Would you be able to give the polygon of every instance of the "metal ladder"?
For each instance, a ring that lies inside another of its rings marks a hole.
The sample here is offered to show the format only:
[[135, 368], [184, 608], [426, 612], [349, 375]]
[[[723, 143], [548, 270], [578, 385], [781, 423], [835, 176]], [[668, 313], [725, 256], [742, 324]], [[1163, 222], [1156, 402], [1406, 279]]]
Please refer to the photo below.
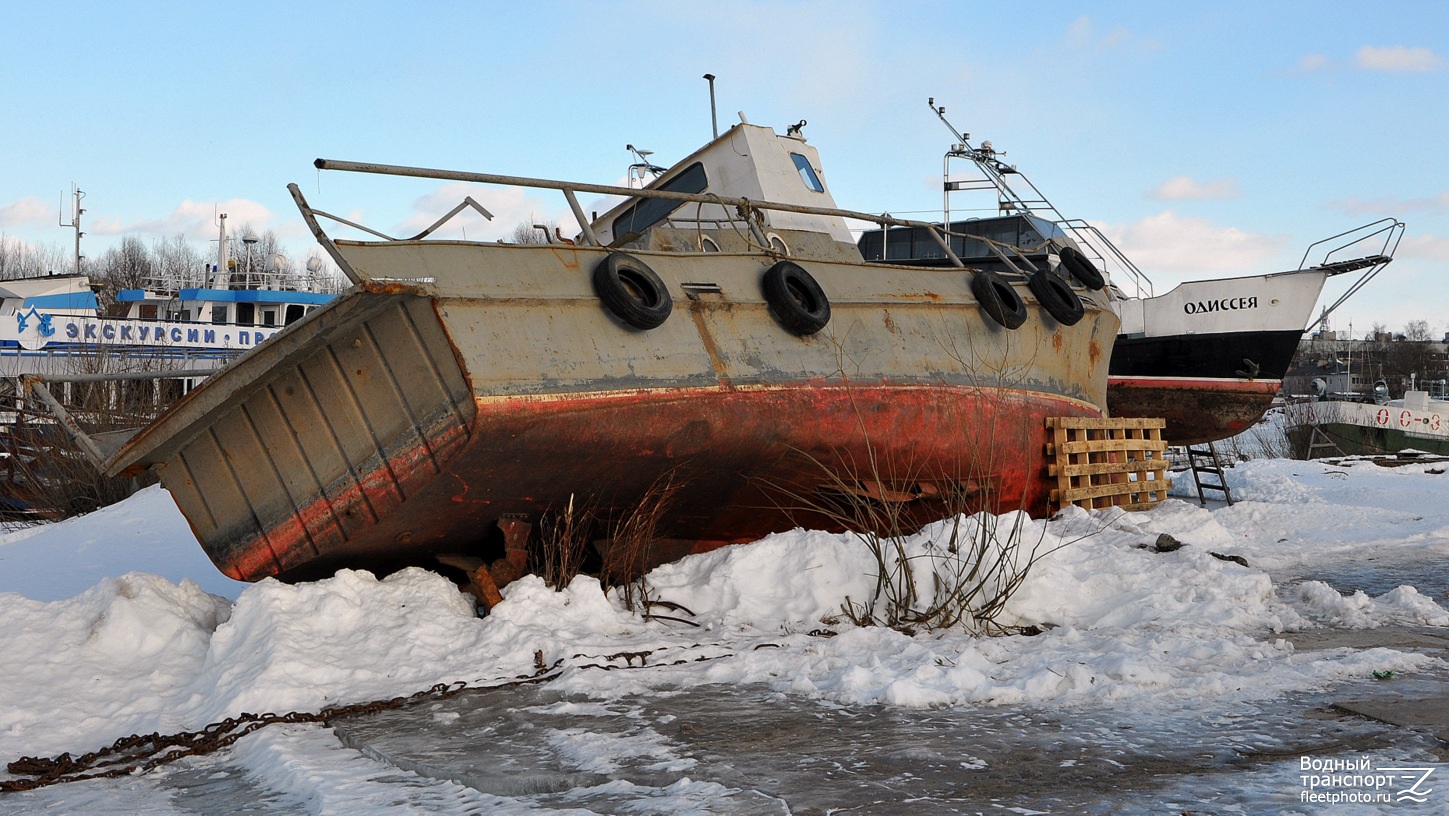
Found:
[[[1228, 505], [1232, 505], [1233, 501], [1219, 457], [1212, 442], [1207, 442], [1205, 447], [1187, 446], [1189, 465], [1193, 475], [1201, 506], [1206, 507], [1205, 490], [1221, 491]], [[1202, 481], [1201, 474], [1215, 474], [1217, 478], [1216, 483]], [[1203, 460], [1203, 464], [1199, 464], [1199, 460]]]
[[1306, 458], [1310, 461], [1319, 457], [1319, 451], [1326, 449], [1327, 455], [1345, 455], [1342, 449], [1330, 439], [1320, 426], [1315, 424], [1312, 428], [1308, 442], [1306, 453]]

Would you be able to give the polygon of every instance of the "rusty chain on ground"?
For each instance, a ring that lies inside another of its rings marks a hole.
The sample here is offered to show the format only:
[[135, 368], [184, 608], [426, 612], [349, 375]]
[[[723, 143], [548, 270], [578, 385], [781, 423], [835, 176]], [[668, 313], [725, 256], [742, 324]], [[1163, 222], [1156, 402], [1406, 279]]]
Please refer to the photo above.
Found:
[[659, 649], [602, 656], [575, 654], [572, 658], [610, 661], [625, 660], [625, 664], [592, 663], [564, 666], [563, 658], [546, 665], [541, 650], [535, 652], [535, 673], [486, 685], [471, 685], [464, 681], [436, 685], [413, 694], [363, 703], [325, 708], [317, 712], [301, 712], [254, 714], [246, 713], [207, 725], [201, 730], [164, 735], [156, 733], [123, 737], [106, 747], [73, 758], [68, 751], [53, 757], [23, 757], [7, 764], [7, 771], [19, 778], [0, 780], [0, 793], [25, 791], [61, 783], [118, 777], [146, 772], [182, 758], [213, 753], [266, 726], [281, 723], [328, 723], [332, 720], [398, 709], [426, 700], [445, 700], [466, 690], [483, 691], [543, 683], [558, 677], [564, 669], [596, 669], [603, 670], [655, 668], [732, 657], [730, 653], [681, 659], [668, 663], [647, 663], [650, 656], [669, 647]]

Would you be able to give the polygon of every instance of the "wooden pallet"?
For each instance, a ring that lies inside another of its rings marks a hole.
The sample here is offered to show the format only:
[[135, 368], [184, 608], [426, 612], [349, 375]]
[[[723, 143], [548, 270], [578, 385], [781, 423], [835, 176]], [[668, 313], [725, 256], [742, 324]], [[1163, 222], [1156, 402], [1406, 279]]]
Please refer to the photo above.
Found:
[[1166, 420], [1155, 418], [1112, 418], [1050, 417], [1046, 419], [1049, 437], [1046, 453], [1048, 476], [1056, 479], [1056, 488], [1051, 491], [1051, 503], [1058, 509], [1071, 505], [1092, 509], [1116, 506], [1131, 510], [1145, 510], [1163, 501], [1171, 487], [1171, 479], [1167, 477], [1166, 443], [1160, 436]]

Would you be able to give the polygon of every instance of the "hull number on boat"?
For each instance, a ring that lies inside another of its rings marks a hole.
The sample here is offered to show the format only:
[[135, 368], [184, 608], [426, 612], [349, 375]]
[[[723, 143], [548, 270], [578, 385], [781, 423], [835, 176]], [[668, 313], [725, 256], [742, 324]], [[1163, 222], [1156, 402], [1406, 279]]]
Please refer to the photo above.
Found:
[[1258, 297], [1247, 297], [1225, 298], [1220, 299], [1194, 302], [1190, 301], [1184, 304], [1184, 311], [1188, 314], [1198, 314], [1225, 311], [1251, 309], [1258, 308]]

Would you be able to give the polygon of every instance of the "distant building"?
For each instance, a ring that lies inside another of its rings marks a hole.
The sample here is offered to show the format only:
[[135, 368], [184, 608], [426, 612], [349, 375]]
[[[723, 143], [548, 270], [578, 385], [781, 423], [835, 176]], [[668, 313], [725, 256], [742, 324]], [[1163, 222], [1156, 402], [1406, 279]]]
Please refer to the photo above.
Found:
[[1285, 375], [1282, 390], [1285, 395], [1306, 395], [1316, 393], [1313, 380], [1322, 379], [1329, 394], [1371, 394], [1375, 381], [1384, 380], [1391, 394], [1397, 397], [1410, 388], [1424, 389], [1428, 383], [1449, 381], [1449, 335], [1442, 341], [1414, 341], [1405, 339], [1403, 335], [1384, 332], [1375, 333], [1372, 338], [1359, 340], [1340, 339], [1340, 332], [1320, 331], [1300, 341], [1294, 361]]

